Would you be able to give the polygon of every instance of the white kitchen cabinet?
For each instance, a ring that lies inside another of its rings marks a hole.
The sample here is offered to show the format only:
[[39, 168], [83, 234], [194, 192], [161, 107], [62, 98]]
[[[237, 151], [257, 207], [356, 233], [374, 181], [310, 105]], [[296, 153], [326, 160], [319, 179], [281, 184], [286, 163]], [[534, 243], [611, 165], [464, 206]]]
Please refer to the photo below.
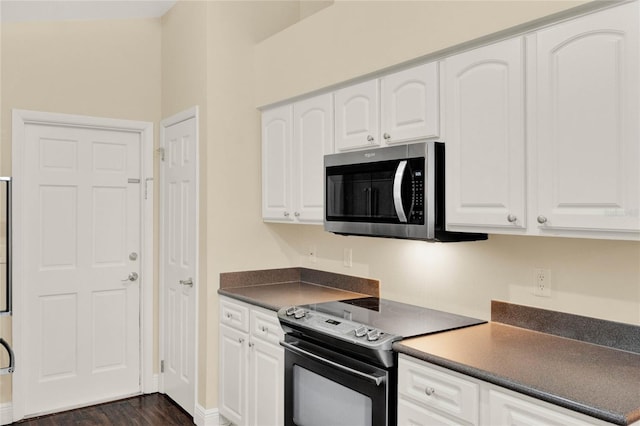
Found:
[[438, 137], [440, 126], [438, 65], [436, 61], [404, 70], [380, 78], [381, 90], [381, 135], [384, 143], [389, 145], [421, 139]]
[[488, 410], [486, 410], [483, 424], [492, 425], [555, 426], [584, 426], [598, 424], [604, 424], [594, 419], [594, 421], [577, 418], [566, 414], [567, 410], [557, 407], [552, 408], [547, 404], [540, 401], [536, 401], [530, 398], [525, 398], [511, 394], [492, 386], [488, 386], [483, 391], [483, 395], [487, 401]]
[[443, 63], [445, 126], [446, 130], [447, 230], [513, 234], [640, 240], [640, 154], [638, 39], [638, 1], [603, 10], [548, 26], [526, 36], [525, 49], [521, 38], [510, 39], [446, 58]]
[[336, 117], [335, 128], [336, 151], [344, 151], [404, 143], [422, 139], [438, 137], [440, 127], [438, 66], [436, 62], [432, 62], [393, 73], [382, 77], [346, 87], [335, 92]]
[[343, 151], [376, 146], [380, 146], [379, 129], [379, 81], [375, 79], [343, 88], [335, 92], [335, 151]]
[[267, 426], [284, 425], [284, 349], [278, 345], [284, 334], [274, 312], [221, 296], [220, 300], [219, 397], [220, 414], [238, 426], [259, 424]]
[[634, 232], [637, 240], [640, 236], [640, 192], [639, 67], [638, 2], [633, 2], [544, 28], [528, 37], [530, 71], [532, 76], [530, 87], [533, 137], [535, 142], [532, 158], [535, 162], [535, 185], [537, 189], [537, 203], [534, 226], [539, 227], [541, 234], [556, 234], [565, 230], [580, 230]]
[[291, 154], [292, 132], [292, 118], [293, 108], [291, 104], [264, 111], [262, 115], [262, 214], [264, 220], [281, 221], [290, 221], [294, 219], [291, 209]]
[[444, 84], [444, 113], [447, 138], [446, 142], [447, 222], [450, 229], [463, 229], [468, 226], [475, 227], [480, 224], [483, 231], [501, 232], [499, 228], [507, 228], [508, 232], [522, 232], [526, 227], [525, 143], [524, 62], [524, 41], [521, 36], [468, 51], [446, 58], [441, 65]]
[[322, 223], [324, 215], [324, 155], [333, 153], [333, 98], [331, 94], [325, 94], [295, 103], [293, 107], [294, 121], [293, 129], [294, 135], [292, 146], [293, 157], [292, 162], [292, 204], [295, 220], [304, 223]]
[[398, 425], [431, 425], [530, 426], [602, 426], [611, 424], [601, 420], [579, 413], [464, 375], [400, 353], [398, 365]]
[[324, 170], [323, 165], [324, 155], [333, 152], [333, 110], [332, 95], [325, 94], [287, 105], [264, 111], [262, 116], [263, 176], [262, 182], [263, 194], [263, 219], [267, 221], [309, 223], [322, 224], [324, 200], [323, 188]]
[[[402, 355], [399, 360], [398, 371], [398, 418], [415, 418], [418, 424], [444, 424], [477, 425], [479, 413], [479, 385], [465, 378], [451, 374], [442, 369], [438, 369], [423, 362]], [[413, 424], [404, 422], [398, 424]]]

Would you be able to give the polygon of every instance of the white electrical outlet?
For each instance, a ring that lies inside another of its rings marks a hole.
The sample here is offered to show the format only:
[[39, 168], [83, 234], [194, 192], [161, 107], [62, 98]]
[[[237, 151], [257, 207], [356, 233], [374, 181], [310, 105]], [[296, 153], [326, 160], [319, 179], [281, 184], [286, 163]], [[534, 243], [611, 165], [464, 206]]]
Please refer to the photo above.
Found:
[[551, 273], [549, 269], [536, 268], [534, 271], [534, 295], [544, 297], [551, 297]]
[[316, 263], [317, 261], [316, 251], [316, 247], [312, 245], [308, 247], [308, 260], [313, 263]]
[[345, 248], [343, 254], [343, 266], [346, 267], [352, 267], [352, 249], [350, 248]]

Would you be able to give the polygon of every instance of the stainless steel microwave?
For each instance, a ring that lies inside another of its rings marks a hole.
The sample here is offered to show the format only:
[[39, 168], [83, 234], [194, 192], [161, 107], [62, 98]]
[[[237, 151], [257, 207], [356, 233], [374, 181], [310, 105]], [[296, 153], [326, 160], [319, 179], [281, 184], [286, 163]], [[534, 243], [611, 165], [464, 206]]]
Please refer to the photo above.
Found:
[[443, 242], [481, 240], [487, 239], [487, 234], [448, 232], [445, 228], [445, 179], [444, 166], [445, 144], [438, 142], [423, 142], [412, 144], [327, 155], [324, 157], [325, 181], [325, 209], [324, 230], [338, 234], [400, 238]]

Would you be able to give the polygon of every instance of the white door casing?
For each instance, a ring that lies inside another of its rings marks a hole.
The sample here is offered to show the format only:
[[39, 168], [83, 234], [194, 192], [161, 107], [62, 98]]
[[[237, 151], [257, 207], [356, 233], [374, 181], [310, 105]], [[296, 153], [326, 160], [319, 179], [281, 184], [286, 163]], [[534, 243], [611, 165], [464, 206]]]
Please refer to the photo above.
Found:
[[161, 231], [160, 241], [161, 271], [162, 358], [164, 362], [164, 372], [162, 376], [162, 390], [191, 415], [195, 413], [197, 377], [197, 352], [196, 347], [197, 325], [198, 259], [198, 113], [197, 107], [163, 120], [161, 127], [161, 144], [163, 155], [161, 166], [161, 207], [160, 211]]
[[[152, 244], [151, 226], [141, 225], [152, 207], [152, 197], [145, 187], [152, 160], [152, 125], [149, 123], [13, 110], [13, 173], [15, 180], [14, 205], [15, 297], [13, 331], [15, 353], [22, 367], [15, 370], [13, 393], [14, 421], [30, 415], [90, 404], [152, 390], [152, 270], [151, 259], [142, 255]], [[139, 275], [134, 281], [124, 280], [133, 272]]]

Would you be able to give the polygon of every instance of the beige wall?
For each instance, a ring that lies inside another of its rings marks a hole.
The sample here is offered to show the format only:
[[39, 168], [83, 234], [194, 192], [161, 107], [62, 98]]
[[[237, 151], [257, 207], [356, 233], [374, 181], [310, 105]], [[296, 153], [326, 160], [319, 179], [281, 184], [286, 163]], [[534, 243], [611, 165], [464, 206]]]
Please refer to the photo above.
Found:
[[[0, 85], [2, 92], [0, 115], [1, 119], [0, 160], [2, 174], [11, 174], [11, 108], [146, 121], [158, 123], [160, 118], [160, 19], [142, 20], [74, 22], [3, 23], [1, 31], [2, 80]], [[10, 376], [3, 376], [0, 382], [0, 402], [11, 400]], [[6, 336], [9, 322], [5, 320], [2, 335]]]
[[[206, 337], [206, 374], [207, 390], [205, 408], [217, 407], [218, 336], [217, 331], [219, 274], [223, 272], [289, 266], [295, 250], [278, 234], [261, 222], [261, 182], [260, 115], [254, 106], [253, 80], [255, 71], [253, 49], [257, 42], [299, 19], [299, 8], [295, 2], [250, 2], [209, 2], [207, 48], [209, 54], [207, 63], [208, 77], [207, 97], [209, 104], [207, 119], [209, 130], [207, 160], [207, 254], [209, 295], [206, 310], [206, 322], [212, 326]], [[296, 234], [296, 229], [285, 230], [285, 235]]]
[[337, 0], [335, 3], [259, 44], [256, 48], [256, 105], [263, 106], [349, 80], [440, 51], [462, 43], [585, 3], [580, 1], [438, 1], [359, 1]]

